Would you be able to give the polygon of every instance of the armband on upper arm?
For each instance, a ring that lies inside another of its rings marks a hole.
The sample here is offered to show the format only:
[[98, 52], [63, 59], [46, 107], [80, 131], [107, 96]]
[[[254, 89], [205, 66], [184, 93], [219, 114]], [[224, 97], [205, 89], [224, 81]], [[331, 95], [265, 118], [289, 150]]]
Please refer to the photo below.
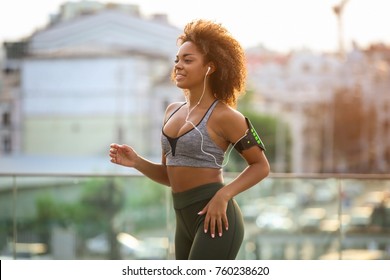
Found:
[[266, 150], [264, 145], [262, 141], [253, 126], [248, 118], [245, 118], [246, 121], [248, 126], [248, 131], [247, 129], [246, 135], [237, 142], [234, 144], [234, 148], [240, 153], [244, 150], [251, 148], [253, 146], [257, 146], [261, 149], [265, 151]]

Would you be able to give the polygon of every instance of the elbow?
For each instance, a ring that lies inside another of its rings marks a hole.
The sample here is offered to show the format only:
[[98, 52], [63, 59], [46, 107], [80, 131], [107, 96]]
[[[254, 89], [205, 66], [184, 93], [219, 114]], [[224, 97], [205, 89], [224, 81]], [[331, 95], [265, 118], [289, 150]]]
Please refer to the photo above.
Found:
[[268, 176], [270, 173], [270, 165], [268, 160], [265, 156], [265, 154], [262, 161], [262, 167], [264, 175], [264, 178]]
[[261, 175], [261, 180], [267, 177], [270, 173], [270, 166], [268, 162], [268, 160], [265, 164], [261, 164], [260, 168], [260, 172], [259, 172]]
[[259, 182], [265, 178], [270, 174], [270, 165], [264, 153], [260, 154], [248, 154], [248, 152], [245, 156], [249, 165], [255, 173], [252, 173], [256, 179], [257, 182]]
[[265, 165], [264, 170], [265, 168], [265, 177], [266, 177], [270, 174], [271, 168], [270, 170], [270, 165], [268, 161], [265, 161], [267, 162], [263, 165]]
[[256, 172], [258, 175], [258, 180], [259, 182], [265, 178], [270, 174], [270, 166], [268, 161], [267, 160], [263, 160], [265, 161], [258, 162], [257, 167], [257, 172]]

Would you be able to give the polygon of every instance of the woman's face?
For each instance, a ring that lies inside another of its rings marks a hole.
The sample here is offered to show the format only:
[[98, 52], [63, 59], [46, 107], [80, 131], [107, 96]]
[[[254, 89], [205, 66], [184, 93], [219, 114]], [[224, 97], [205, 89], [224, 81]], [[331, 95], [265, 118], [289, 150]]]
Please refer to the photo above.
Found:
[[187, 41], [181, 45], [176, 56], [174, 71], [174, 76], [176, 84], [179, 88], [186, 89], [190, 90], [203, 85], [204, 80], [208, 67], [208, 66], [204, 64], [204, 55], [199, 52], [195, 44], [191, 42]]

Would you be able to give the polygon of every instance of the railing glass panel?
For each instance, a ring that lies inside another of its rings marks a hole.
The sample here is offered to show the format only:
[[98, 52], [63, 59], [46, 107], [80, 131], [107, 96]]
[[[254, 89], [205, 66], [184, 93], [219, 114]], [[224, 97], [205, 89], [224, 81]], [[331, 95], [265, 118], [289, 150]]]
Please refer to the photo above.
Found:
[[[174, 259], [174, 239], [175, 221], [171, 201], [170, 189], [159, 185], [142, 176], [125, 175], [65, 174], [0, 174], [0, 259]], [[236, 197], [245, 219], [246, 229], [244, 241], [237, 259], [390, 259], [390, 178], [385, 176], [315, 175], [272, 174], [266, 180]], [[226, 174], [228, 179], [233, 178], [234, 174]]]

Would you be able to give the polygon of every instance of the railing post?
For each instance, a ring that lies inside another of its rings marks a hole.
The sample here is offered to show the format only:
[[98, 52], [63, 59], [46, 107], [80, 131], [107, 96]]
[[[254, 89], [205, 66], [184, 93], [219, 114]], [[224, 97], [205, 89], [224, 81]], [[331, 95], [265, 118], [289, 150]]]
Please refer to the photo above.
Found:
[[17, 232], [17, 192], [16, 175], [14, 175], [12, 176], [13, 180], [13, 218], [12, 216], [13, 224], [13, 238], [12, 245], [13, 255], [13, 259], [16, 259], [16, 254]]
[[344, 197], [343, 196], [343, 179], [339, 178], [338, 180], [337, 178], [338, 185], [337, 183], [338, 191], [338, 222], [339, 226], [338, 229], [338, 233], [339, 253], [339, 260], [342, 260], [342, 253], [343, 247], [342, 242], [343, 244], [342, 227], [342, 205]]

